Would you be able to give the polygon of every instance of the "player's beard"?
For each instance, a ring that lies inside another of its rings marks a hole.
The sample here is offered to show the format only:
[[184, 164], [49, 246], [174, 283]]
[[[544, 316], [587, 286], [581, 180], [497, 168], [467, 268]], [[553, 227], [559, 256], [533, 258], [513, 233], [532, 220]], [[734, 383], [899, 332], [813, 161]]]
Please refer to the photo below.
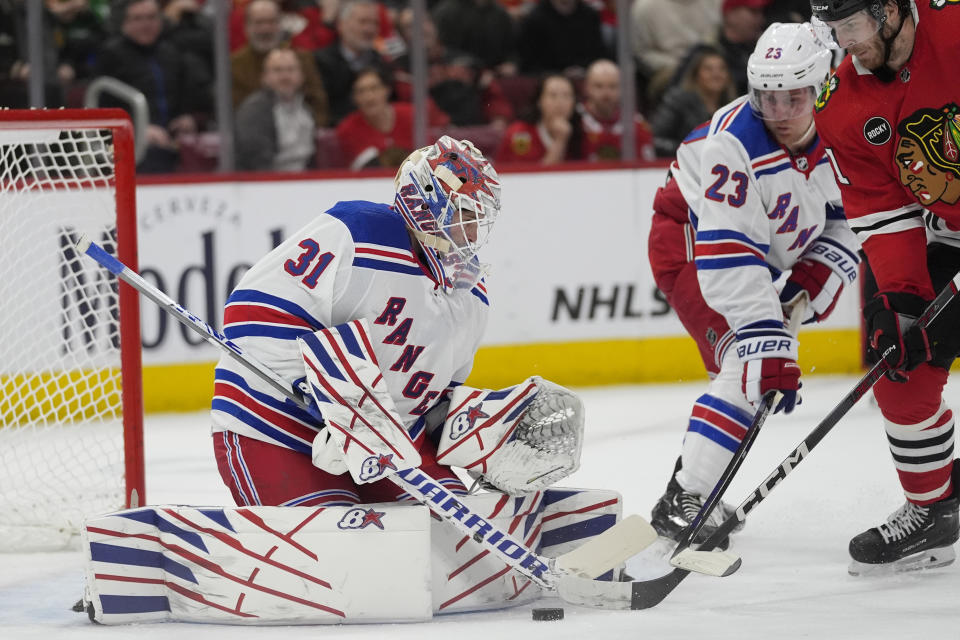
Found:
[[881, 28], [881, 40], [883, 44], [883, 58], [878, 67], [869, 69], [881, 82], [888, 83], [894, 80], [898, 76], [898, 71], [895, 71], [888, 66], [889, 61], [892, 54], [892, 48], [895, 41], [899, 35], [905, 22], [906, 18], [901, 11], [899, 15], [900, 19], [899, 25], [894, 33], [889, 36], [882, 36], [883, 28]]

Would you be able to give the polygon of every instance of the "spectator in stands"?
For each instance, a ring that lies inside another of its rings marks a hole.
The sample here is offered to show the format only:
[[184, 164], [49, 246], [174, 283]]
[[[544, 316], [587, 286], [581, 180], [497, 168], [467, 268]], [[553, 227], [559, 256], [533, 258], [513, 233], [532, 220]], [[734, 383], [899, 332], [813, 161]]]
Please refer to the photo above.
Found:
[[213, 25], [211, 19], [201, 11], [202, 0], [164, 0], [162, 10], [165, 20], [165, 38], [180, 50], [189, 52], [199, 59], [203, 61], [206, 66], [206, 71], [212, 78], [214, 57], [213, 40]]
[[[578, 109], [583, 129], [583, 155], [587, 161], [621, 160], [622, 156], [621, 148], [623, 127], [621, 121], [620, 105], [621, 93], [621, 76], [619, 67], [613, 61], [602, 59], [594, 62], [588, 67], [584, 81], [584, 98]], [[639, 113], [634, 116], [634, 133], [636, 157], [641, 160], [654, 160], [655, 156], [652, 133], [645, 119]]]
[[766, 26], [764, 9], [770, 4], [770, 0], [724, 0], [722, 7], [722, 23], [717, 40], [717, 45], [723, 54], [739, 95], [745, 94], [748, 90], [747, 77], [747, 61]]
[[[331, 44], [336, 40], [335, 20], [341, 0], [273, 0], [279, 5], [281, 13], [280, 26], [285, 38], [295, 50], [315, 51]], [[246, 6], [253, 0], [233, 0], [233, 8], [228, 20], [229, 39], [231, 52], [235, 52], [247, 43], [246, 24]]]
[[439, 0], [433, 10], [433, 16], [441, 41], [449, 48], [471, 54], [481, 60], [484, 68], [493, 70], [500, 75], [512, 75], [516, 73], [516, 31], [515, 24], [509, 13], [495, 0]]
[[666, 92], [652, 119], [652, 126], [657, 156], [673, 158], [677, 149], [689, 132], [707, 120], [721, 107], [732, 100], [738, 95], [722, 53], [713, 46], [702, 45], [696, 49], [686, 67], [686, 71], [679, 83]]
[[[198, 129], [198, 120], [209, 116], [211, 111], [210, 78], [203, 73], [203, 65], [189, 53], [180, 51], [161, 37], [163, 26], [161, 11], [157, 0], [117, 0], [111, 11], [111, 18], [117, 26], [119, 33], [105, 44], [98, 58], [95, 74], [114, 77], [143, 93], [149, 105], [150, 121], [147, 131], [148, 150], [144, 159], [138, 167], [140, 172], [169, 172], [175, 168], [178, 156], [174, 139], [178, 133], [195, 133]], [[110, 98], [103, 98], [103, 106], [129, 106]]]
[[[431, 109], [439, 109], [448, 116], [454, 126], [467, 126], [491, 123], [502, 131], [513, 117], [513, 111], [493, 73], [480, 68], [480, 61], [469, 54], [452, 50], [444, 45], [437, 37], [435, 25], [429, 15], [423, 23], [423, 44], [426, 53], [428, 68], [427, 77]], [[394, 87], [398, 101], [412, 101], [412, 77], [410, 71], [410, 54], [406, 53], [393, 61]], [[408, 7], [400, 11], [397, 21], [397, 28], [408, 48], [412, 40], [413, 20], [413, 9]]]
[[496, 156], [497, 163], [538, 163], [544, 165], [554, 165], [565, 161], [582, 159], [581, 147], [583, 135], [579, 120], [575, 115], [576, 96], [574, 86], [570, 79], [560, 74], [550, 74], [543, 77], [537, 86], [534, 105], [526, 117], [511, 124], [505, 132]]
[[[389, 78], [386, 63], [374, 47], [379, 27], [379, 4], [373, 0], [345, 0], [341, 6], [337, 20], [338, 42], [316, 52], [316, 61], [322, 77], [330, 105], [331, 123], [337, 125], [353, 108], [351, 98], [357, 73], [362, 69], [372, 67], [379, 69], [382, 77]], [[392, 81], [386, 84], [390, 89]]]
[[714, 37], [720, 25], [720, 9], [722, 0], [634, 0], [630, 14], [633, 51], [638, 60], [640, 73], [646, 78], [646, 100], [649, 105], [654, 106], [666, 88], [678, 65], [690, 48]]
[[[53, 107], [77, 103], [72, 94], [77, 82], [90, 78], [95, 57], [106, 31], [102, 18], [88, 0], [42, 0], [42, 44], [44, 91], [44, 106]], [[27, 54], [28, 47], [25, 3], [19, 0], [0, 2], [0, 36], [7, 61], [0, 68], [0, 79], [4, 86], [4, 95], [0, 104], [6, 107], [24, 108], [28, 106], [27, 86], [32, 70]]]
[[61, 84], [68, 85], [76, 80], [84, 80], [89, 79], [99, 47], [106, 36], [106, 25], [102, 15], [98, 13], [88, 0], [44, 0], [44, 5], [50, 17], [53, 44], [56, 49], [56, 75]]
[[[263, 75], [264, 60], [268, 52], [284, 43], [284, 35], [280, 28], [280, 9], [275, 0], [253, 0], [246, 5], [246, 22], [247, 44], [231, 56], [233, 105], [237, 107], [247, 97], [260, 89]], [[311, 53], [294, 48], [294, 54], [299, 58], [303, 79], [303, 93], [307, 106], [311, 110], [316, 126], [326, 126], [329, 121], [329, 106], [325, 90]]]
[[537, 6], [521, 20], [519, 27], [518, 53], [521, 71], [525, 73], [540, 73], [551, 71], [574, 73], [581, 77], [586, 67], [595, 60], [609, 55], [604, 45], [599, 14], [580, 0], [539, 0]]
[[294, 50], [287, 48], [275, 48], [266, 55], [263, 66], [262, 88], [245, 99], [237, 111], [235, 132], [237, 168], [243, 170], [298, 171], [313, 165], [315, 160], [315, 137], [316, 127], [311, 110], [306, 104], [303, 91], [304, 81], [300, 58]]
[[[351, 170], [384, 167], [399, 167], [402, 162], [413, 150], [413, 107], [408, 103], [389, 103], [391, 90], [388, 80], [380, 68], [372, 67], [358, 72], [352, 88], [352, 100], [356, 107], [336, 128], [337, 138], [347, 164]], [[447, 124], [442, 121], [433, 124]]]

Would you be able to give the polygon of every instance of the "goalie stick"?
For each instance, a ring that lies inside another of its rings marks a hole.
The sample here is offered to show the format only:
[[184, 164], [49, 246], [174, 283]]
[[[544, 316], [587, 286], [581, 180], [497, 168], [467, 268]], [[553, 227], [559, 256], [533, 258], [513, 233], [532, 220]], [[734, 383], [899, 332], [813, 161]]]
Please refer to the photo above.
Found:
[[[619, 526], [599, 535], [577, 548], [554, 559], [547, 559], [531, 551], [496, 526], [476, 514], [419, 468], [413, 468], [387, 477], [412, 495], [436, 514], [473, 539], [514, 569], [545, 589], [557, 589], [559, 583], [597, 582], [594, 579], [640, 552], [657, 539], [656, 531], [640, 516], [632, 516], [624, 519]], [[245, 352], [222, 333], [193, 314], [85, 236], [76, 243], [77, 252], [85, 254], [155, 303], [183, 324], [201, 335], [210, 343], [224, 350], [240, 364], [269, 384], [276, 391], [305, 409], [309, 409], [309, 403], [305, 398], [306, 390], [295, 388], [275, 372]]]
[[[885, 359], [898, 347], [893, 345], [884, 351], [879, 361], [859, 380], [855, 386], [759, 486], [739, 505], [734, 514], [727, 518], [698, 549], [708, 553], [740, 523], [744, 521], [749, 513], [808, 456], [814, 448], [891, 367]], [[588, 584], [573, 581], [560, 584], [560, 595], [566, 602], [599, 608], [640, 610], [653, 607], [660, 603], [686, 578], [690, 571], [677, 568], [664, 576], [650, 580], [604, 584], [598, 581]], [[925, 329], [960, 291], [960, 273], [957, 273], [929, 304], [915, 323]]]

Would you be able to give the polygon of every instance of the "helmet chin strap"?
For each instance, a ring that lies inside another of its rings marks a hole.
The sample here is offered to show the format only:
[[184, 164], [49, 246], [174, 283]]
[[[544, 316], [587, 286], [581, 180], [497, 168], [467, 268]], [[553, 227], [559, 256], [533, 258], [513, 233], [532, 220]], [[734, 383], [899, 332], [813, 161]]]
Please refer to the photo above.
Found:
[[881, 82], [889, 83], [896, 78], [897, 72], [892, 69], [888, 66], [892, 52], [892, 48], [895, 41], [900, 34], [907, 17], [900, 13], [900, 23], [895, 32], [889, 37], [880, 36], [883, 43], [884, 51], [883, 61], [878, 68], [870, 70]]
[[[796, 140], [793, 144], [797, 146], [802, 150], [809, 142], [815, 132], [815, 120], [811, 118], [810, 124], [803, 134]], [[787, 145], [789, 149], [790, 145]]]

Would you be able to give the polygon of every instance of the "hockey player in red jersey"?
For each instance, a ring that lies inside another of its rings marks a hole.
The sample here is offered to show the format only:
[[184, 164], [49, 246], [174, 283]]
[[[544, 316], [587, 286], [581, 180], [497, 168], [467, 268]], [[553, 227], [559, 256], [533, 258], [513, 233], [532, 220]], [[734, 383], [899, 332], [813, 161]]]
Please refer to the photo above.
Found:
[[[778, 390], [785, 396], [775, 409], [790, 412], [798, 401], [800, 370], [796, 362], [798, 341], [784, 321], [801, 297], [809, 297], [807, 321], [821, 321], [830, 315], [843, 288], [857, 277], [857, 243], [843, 216], [837, 184], [813, 124], [813, 102], [830, 73], [830, 51], [809, 24], [772, 24], [761, 37], [747, 67], [750, 93], [719, 109], [710, 120], [691, 132], [679, 148], [667, 184], [656, 195], [649, 245], [650, 260], [656, 282], [696, 343], [712, 382], [695, 402], [684, 439], [681, 459], [652, 515], [652, 523], [662, 536], [676, 538], [692, 522], [746, 433], [759, 400], [767, 391]], [[708, 537], [730, 510], [722, 502], [702, 531]]]
[[960, 88], [956, 83], [960, 48], [960, 2], [943, 0], [915, 3], [908, 0], [811, 0], [814, 20], [835, 43], [849, 52], [815, 104], [816, 125], [827, 147], [841, 190], [846, 215], [862, 243], [868, 261], [864, 313], [869, 355], [875, 361], [892, 345], [898, 347], [887, 356], [893, 371], [873, 388], [883, 416], [888, 442], [907, 501], [887, 521], [854, 537], [850, 542], [851, 574], [934, 567], [952, 563], [958, 534], [958, 486], [960, 470], [953, 459], [954, 417], [941, 397], [951, 364], [960, 352], [960, 305], [949, 305], [925, 332], [909, 325], [960, 268]]

